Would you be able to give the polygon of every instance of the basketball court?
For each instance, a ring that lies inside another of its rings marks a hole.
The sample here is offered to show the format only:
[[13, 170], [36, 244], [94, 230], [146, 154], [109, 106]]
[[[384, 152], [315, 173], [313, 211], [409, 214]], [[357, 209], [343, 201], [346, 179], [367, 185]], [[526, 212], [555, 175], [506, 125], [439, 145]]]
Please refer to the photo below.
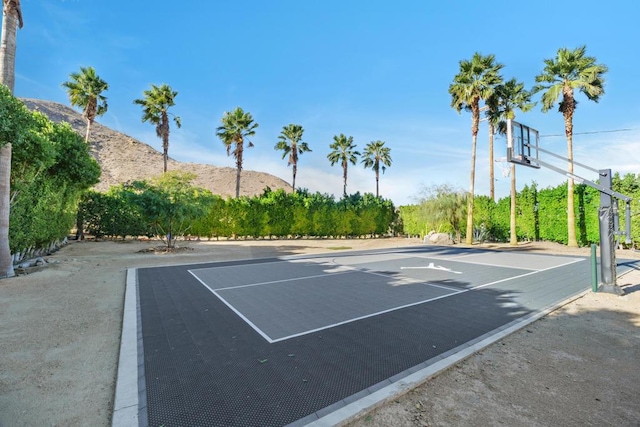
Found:
[[[428, 246], [408, 249], [343, 252], [335, 254], [273, 258], [130, 270], [128, 276], [121, 353], [113, 425], [285, 426], [333, 425], [367, 407], [409, 387], [538, 318], [550, 310], [590, 288], [590, 265], [586, 258]], [[633, 267], [633, 263], [619, 262], [618, 273]]]

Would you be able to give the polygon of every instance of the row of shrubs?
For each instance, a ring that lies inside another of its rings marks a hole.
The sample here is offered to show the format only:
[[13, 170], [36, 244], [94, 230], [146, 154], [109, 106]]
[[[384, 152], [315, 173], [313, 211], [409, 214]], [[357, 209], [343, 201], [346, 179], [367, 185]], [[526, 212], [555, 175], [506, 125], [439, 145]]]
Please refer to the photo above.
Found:
[[112, 187], [107, 193], [87, 192], [80, 203], [79, 214], [87, 232], [97, 237], [156, 236], [166, 237], [169, 245], [179, 236], [188, 235], [208, 238], [317, 237], [353, 237], [378, 236], [398, 231], [396, 208], [391, 201], [368, 194], [355, 193], [337, 201], [330, 195], [299, 190], [290, 194], [281, 189], [273, 191], [267, 188], [260, 196], [224, 199], [206, 190], [191, 186], [194, 175], [171, 172], [148, 182], [143, 181]]
[[[516, 232], [519, 240], [542, 240], [566, 244], [568, 232], [567, 227], [567, 183], [553, 187], [538, 189], [535, 182], [526, 186], [516, 195]], [[454, 190], [446, 186], [440, 186], [423, 198], [420, 204], [399, 207], [405, 233], [423, 236], [432, 230], [463, 235], [466, 227], [466, 194], [460, 190]], [[508, 241], [510, 233], [510, 196], [494, 201], [489, 197], [480, 195], [474, 198], [474, 228], [480, 240]], [[584, 246], [594, 243], [599, 243], [599, 231], [598, 212], [601, 192], [583, 184], [578, 184], [574, 186], [576, 223], [576, 230], [579, 243]], [[613, 178], [613, 189], [633, 199], [631, 205], [631, 236], [634, 247], [640, 247], [640, 175], [630, 173], [623, 176], [615, 174]], [[619, 207], [620, 229], [625, 230], [625, 206], [623, 202]]]

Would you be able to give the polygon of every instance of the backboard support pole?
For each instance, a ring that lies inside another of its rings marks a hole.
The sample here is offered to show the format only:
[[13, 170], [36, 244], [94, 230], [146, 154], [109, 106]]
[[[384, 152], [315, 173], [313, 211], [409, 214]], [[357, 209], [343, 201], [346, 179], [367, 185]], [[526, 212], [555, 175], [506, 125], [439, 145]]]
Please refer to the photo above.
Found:
[[[599, 183], [585, 179], [539, 159], [539, 152], [543, 152], [568, 162], [567, 158], [540, 148], [538, 144], [538, 131], [511, 120], [507, 120], [507, 160], [513, 163], [536, 168], [543, 167], [564, 175], [579, 183], [585, 184], [600, 191], [600, 206], [598, 211], [599, 223], [600, 257], [601, 266], [600, 273], [601, 282], [597, 291], [621, 295], [625, 292], [617, 285], [616, 262], [616, 243], [618, 235], [625, 235], [627, 244], [631, 242], [630, 211], [631, 198], [613, 190], [611, 169], [602, 169], [598, 170], [573, 161], [573, 164], [599, 173]], [[626, 204], [626, 232], [619, 232], [618, 209], [618, 200], [623, 200]]]
[[[625, 293], [617, 284], [615, 244], [614, 211], [614, 200], [611, 194], [600, 192], [599, 222], [600, 254], [600, 276], [601, 282], [598, 288], [598, 292], [612, 293], [620, 296]], [[599, 170], [600, 180], [600, 185], [608, 189], [612, 190], [612, 182], [611, 169]]]

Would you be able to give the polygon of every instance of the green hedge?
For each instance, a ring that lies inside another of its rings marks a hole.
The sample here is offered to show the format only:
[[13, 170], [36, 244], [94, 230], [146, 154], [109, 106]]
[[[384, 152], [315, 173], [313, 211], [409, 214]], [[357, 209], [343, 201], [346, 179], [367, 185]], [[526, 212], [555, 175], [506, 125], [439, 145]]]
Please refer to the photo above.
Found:
[[[516, 196], [516, 227], [518, 240], [540, 240], [567, 243], [567, 183], [539, 190], [535, 182], [524, 187]], [[486, 196], [479, 195], [474, 198], [474, 230], [486, 229], [490, 239], [496, 241], [508, 241], [510, 232], [510, 197], [506, 197], [494, 202]], [[584, 184], [576, 184], [574, 188], [576, 224], [576, 231], [579, 243], [584, 246], [594, 243], [599, 243], [598, 213], [600, 192]], [[628, 174], [623, 177], [616, 173], [613, 178], [613, 189], [632, 198], [632, 240], [635, 247], [640, 247], [640, 175]], [[405, 232], [412, 235], [423, 235], [433, 229], [435, 216], [429, 213], [429, 200], [424, 200], [418, 205], [400, 206], [399, 211]], [[625, 206], [623, 202], [619, 207], [620, 229], [625, 230]], [[450, 227], [443, 227], [442, 231], [451, 231]]]
[[18, 100], [10, 94], [6, 86], [0, 84], [0, 145], [12, 143], [11, 180], [11, 200], [9, 238], [10, 248], [13, 253], [49, 247], [53, 242], [63, 240], [68, 234], [74, 223], [78, 202], [83, 192], [99, 181], [100, 171], [99, 165], [90, 155], [82, 137], [77, 134], [68, 124], [54, 124], [45, 116], [37, 112], [32, 113]]
[[[183, 196], [182, 206], [200, 206], [200, 210], [189, 216], [188, 225], [181, 225], [182, 234], [206, 238], [325, 237], [366, 237], [379, 236], [398, 232], [398, 217], [393, 202], [371, 195], [357, 193], [337, 201], [329, 195], [299, 190], [294, 193], [287, 193], [281, 189], [274, 191], [267, 188], [261, 196], [243, 197], [225, 200], [205, 190], [192, 187], [194, 192]], [[113, 188], [105, 194], [93, 192], [87, 193], [81, 204], [80, 211], [85, 221], [85, 230], [98, 237], [114, 237], [152, 235], [159, 235], [158, 222], [151, 219], [149, 206], [159, 204], [163, 196], [156, 194], [153, 198], [147, 197], [151, 188], [147, 183], [136, 183], [127, 187], [122, 186]], [[168, 228], [166, 223], [161, 229]], [[137, 197], [131, 196], [137, 192]]]

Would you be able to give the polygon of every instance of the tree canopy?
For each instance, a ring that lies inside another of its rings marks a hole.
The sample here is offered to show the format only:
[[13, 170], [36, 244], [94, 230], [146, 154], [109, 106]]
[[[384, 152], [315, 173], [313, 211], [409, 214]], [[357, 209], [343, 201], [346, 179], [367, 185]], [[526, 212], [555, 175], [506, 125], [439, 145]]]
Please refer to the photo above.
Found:
[[330, 145], [331, 151], [327, 156], [327, 157], [333, 167], [337, 162], [341, 164], [343, 171], [343, 194], [346, 198], [347, 192], [347, 179], [348, 163], [355, 165], [360, 152], [355, 150], [356, 146], [353, 142], [353, 136], [348, 137], [343, 134], [333, 136], [334, 142]]
[[142, 122], [149, 122], [155, 126], [157, 136], [162, 139], [163, 145], [163, 171], [167, 172], [170, 127], [169, 114], [173, 115], [173, 119], [177, 127], [181, 128], [181, 121], [179, 117], [168, 112], [169, 108], [175, 105], [175, 97], [179, 94], [166, 84], [159, 86], [152, 84], [150, 89], [143, 92], [144, 97], [139, 99], [135, 99], [134, 103], [141, 106], [143, 110]]
[[72, 106], [80, 107], [83, 111], [83, 116], [87, 122], [85, 143], [89, 142], [90, 129], [96, 117], [105, 114], [108, 108], [107, 99], [102, 93], [108, 89], [108, 84], [97, 75], [94, 67], [81, 67], [79, 72], [70, 73], [70, 81], [68, 81], [61, 84], [67, 91]]
[[305, 152], [311, 152], [307, 142], [302, 141], [304, 130], [301, 125], [289, 124], [288, 126], [284, 126], [278, 138], [279, 140], [273, 149], [284, 151], [282, 156], [283, 160], [288, 154], [288, 166], [293, 166], [293, 172], [292, 187], [295, 192], [295, 185], [299, 155], [301, 155]]
[[[255, 129], [260, 125], [254, 122], [252, 115], [238, 107], [231, 112], [225, 112], [221, 120], [223, 124], [216, 129], [216, 134], [220, 139], [226, 148], [228, 156], [232, 155], [236, 161], [236, 199], [240, 194], [240, 185], [241, 173], [243, 166], [244, 143], [247, 138], [255, 135]], [[248, 147], [253, 147], [253, 143], [248, 140]]]
[[377, 141], [373, 141], [367, 144], [362, 155], [362, 163], [365, 168], [370, 168], [375, 172], [376, 184], [376, 197], [379, 197], [379, 174], [381, 169], [384, 174], [386, 167], [391, 167], [392, 160], [390, 154], [390, 148], [384, 146], [385, 142], [379, 140]]
[[[576, 90], [585, 95], [589, 100], [597, 102], [604, 93], [604, 75], [608, 70], [605, 65], [596, 63], [596, 57], [586, 56], [586, 46], [582, 46], [575, 49], [560, 48], [555, 58], [544, 60], [544, 69], [536, 78], [536, 85], [532, 91], [541, 93], [542, 112], [548, 112], [562, 95], [558, 110], [563, 114], [567, 143], [568, 173], [573, 174], [573, 117], [577, 104], [574, 92]], [[573, 179], [569, 178], [568, 183], [567, 213], [568, 231], [568, 246], [577, 247], [578, 243], [575, 231], [575, 225]]]

